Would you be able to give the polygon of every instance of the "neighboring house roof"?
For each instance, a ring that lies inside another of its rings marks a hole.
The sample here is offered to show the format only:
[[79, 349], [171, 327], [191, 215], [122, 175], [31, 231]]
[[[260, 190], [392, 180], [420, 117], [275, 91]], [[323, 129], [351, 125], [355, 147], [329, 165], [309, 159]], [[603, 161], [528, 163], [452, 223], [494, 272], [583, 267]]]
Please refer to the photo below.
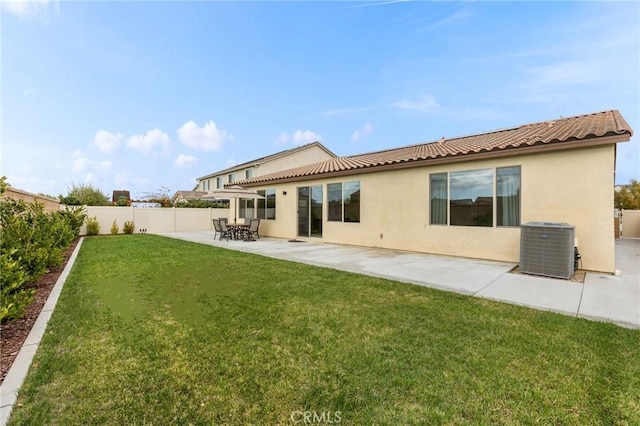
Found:
[[180, 199], [184, 200], [199, 199], [203, 196], [207, 194], [207, 192], [201, 191], [186, 191], [182, 190], [176, 192], [173, 197], [173, 200], [177, 200]]
[[130, 192], [127, 190], [114, 190], [112, 193], [112, 202], [116, 202], [120, 199], [130, 200]]
[[236, 165], [198, 178], [198, 180], [206, 179], [211, 177], [233, 172], [239, 170], [252, 166], [261, 164], [272, 161], [279, 158], [316, 146], [327, 152], [331, 157], [336, 157], [336, 155], [319, 142], [314, 142], [272, 154], [253, 160]]
[[[552, 120], [484, 133], [448, 139], [443, 138], [438, 141], [350, 156], [335, 158], [295, 168], [234, 182], [242, 186], [256, 186], [266, 182], [304, 180], [311, 176], [326, 175], [344, 175], [377, 171], [384, 169], [413, 167], [444, 162], [468, 160], [509, 155], [540, 150], [563, 149], [628, 140], [632, 133], [632, 129], [617, 110], [613, 110], [584, 115]], [[618, 136], [615, 140], [602, 141], [601, 137]]]

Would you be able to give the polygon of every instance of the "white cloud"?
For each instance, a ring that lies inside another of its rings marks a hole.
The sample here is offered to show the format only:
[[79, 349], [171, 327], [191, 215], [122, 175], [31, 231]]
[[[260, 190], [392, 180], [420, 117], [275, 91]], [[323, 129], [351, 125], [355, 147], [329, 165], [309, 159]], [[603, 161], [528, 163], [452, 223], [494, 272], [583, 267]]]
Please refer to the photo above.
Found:
[[209, 121], [201, 128], [193, 121], [189, 121], [177, 130], [178, 137], [183, 144], [191, 148], [203, 151], [220, 151], [227, 139], [233, 139], [233, 135], [228, 135], [226, 131], [219, 129], [214, 121]]
[[225, 163], [226, 164], [226, 168], [232, 167], [238, 164], [236, 160], [231, 158], [229, 159], [227, 159]]
[[406, 99], [392, 103], [392, 106], [397, 108], [421, 111], [438, 111], [441, 107], [434, 97], [426, 95], [421, 98], [417, 99]]
[[196, 164], [199, 161], [196, 157], [188, 155], [183, 154], [179, 154], [177, 158], [175, 159], [174, 163], [174, 167], [181, 168], [189, 168]]
[[103, 172], [108, 170], [112, 167], [112, 163], [109, 161], [95, 161], [88, 158], [80, 151], [75, 151], [73, 154], [73, 158], [72, 171], [78, 174], [86, 172], [93, 174], [93, 172]]
[[350, 108], [343, 108], [331, 110], [326, 111], [321, 114], [325, 116], [330, 117], [337, 115], [348, 114], [355, 114], [359, 113], [372, 111], [381, 108], [377, 105], [370, 105], [370, 106]]
[[149, 130], [145, 135], [135, 135], [129, 138], [127, 142], [127, 146], [133, 149], [141, 152], [146, 156], [151, 155], [154, 149], [158, 147], [162, 149], [162, 154], [166, 155], [170, 140], [167, 134], [157, 129]]
[[40, 17], [44, 16], [49, 8], [49, 5], [53, 5], [58, 12], [59, 10], [59, 2], [56, 0], [52, 1], [48, 0], [3, 0], [2, 3], [3, 8], [17, 16], [21, 19], [25, 19], [31, 17]]
[[94, 144], [102, 153], [109, 154], [115, 151], [118, 147], [123, 136], [123, 135], [119, 133], [115, 134], [104, 130], [99, 130], [96, 134], [94, 140]]
[[471, 13], [467, 10], [459, 10], [450, 15], [431, 24], [426, 27], [427, 30], [432, 30], [437, 29], [444, 26], [449, 26], [467, 18], [471, 16]]
[[309, 130], [302, 131], [297, 129], [292, 136], [293, 143], [296, 145], [300, 145], [317, 141], [321, 140], [322, 138], [321, 136]]
[[276, 146], [284, 145], [290, 143], [290, 142], [295, 145], [301, 145], [318, 141], [322, 140], [322, 136], [310, 130], [297, 130], [290, 135], [288, 132], [282, 132], [275, 141]]
[[128, 188], [134, 186], [147, 186], [151, 183], [149, 179], [129, 174], [130, 173], [118, 173], [115, 177], [115, 181], [116, 185], [120, 188]]
[[290, 137], [288, 133], [286, 132], [282, 132], [276, 140], [275, 143], [278, 146], [284, 145], [288, 143], [290, 141]]
[[[536, 45], [530, 46], [519, 46], [517, 50], [540, 52], [528, 61], [522, 60], [516, 61], [520, 66], [515, 74], [518, 78], [514, 93], [509, 93], [510, 98], [520, 103], [526, 102], [539, 103], [561, 113], [589, 111], [593, 108], [603, 109], [614, 104], [619, 110], [627, 98], [637, 105], [638, 81], [638, 5], [632, 2], [605, 2], [595, 3], [585, 2], [576, 7], [566, 25], [558, 26], [550, 22], [547, 28], [542, 27], [535, 34]], [[575, 110], [577, 104], [581, 109]]]
[[361, 129], [354, 131], [351, 138], [354, 142], [373, 133], [373, 132], [376, 128], [369, 122], [367, 122]]

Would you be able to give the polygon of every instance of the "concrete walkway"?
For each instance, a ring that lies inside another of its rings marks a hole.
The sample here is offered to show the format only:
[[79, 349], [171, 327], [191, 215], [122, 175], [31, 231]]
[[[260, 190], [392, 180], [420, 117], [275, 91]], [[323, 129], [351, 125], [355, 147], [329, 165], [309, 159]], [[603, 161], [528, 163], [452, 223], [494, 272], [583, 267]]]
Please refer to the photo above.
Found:
[[287, 260], [305, 263], [436, 288], [581, 317], [615, 323], [630, 328], [640, 328], [640, 239], [622, 239], [616, 241], [616, 266], [621, 272], [617, 275], [588, 273], [584, 284], [549, 278], [509, 273], [517, 263], [496, 262], [392, 250], [310, 242], [294, 243], [281, 239], [264, 237], [256, 242], [213, 240], [214, 232], [181, 232], [161, 235], [169, 237]]

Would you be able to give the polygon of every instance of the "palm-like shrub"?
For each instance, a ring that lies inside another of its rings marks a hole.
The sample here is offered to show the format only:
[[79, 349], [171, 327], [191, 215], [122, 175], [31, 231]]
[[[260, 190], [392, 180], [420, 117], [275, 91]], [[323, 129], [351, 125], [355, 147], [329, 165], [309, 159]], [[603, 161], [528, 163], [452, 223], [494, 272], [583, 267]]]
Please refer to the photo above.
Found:
[[126, 234], [131, 234], [134, 232], [135, 226], [134, 222], [132, 221], [126, 221], [123, 226], [123, 232]]
[[96, 216], [87, 219], [86, 230], [87, 235], [93, 236], [94, 235], [98, 235], [100, 230], [100, 226], [99, 224]]

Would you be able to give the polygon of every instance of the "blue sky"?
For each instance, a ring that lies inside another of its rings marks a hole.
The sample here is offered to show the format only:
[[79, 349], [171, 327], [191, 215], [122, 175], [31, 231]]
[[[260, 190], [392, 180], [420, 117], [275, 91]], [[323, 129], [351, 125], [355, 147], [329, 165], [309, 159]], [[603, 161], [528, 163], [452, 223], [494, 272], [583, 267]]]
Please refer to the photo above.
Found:
[[[348, 155], [491, 130], [610, 109], [619, 109], [635, 131], [640, 132], [640, 6], [638, 2], [193, 2], [60, 2], [38, 0], [3, 2], [1, 10], [1, 172], [15, 188], [54, 195], [66, 194], [71, 184], [89, 182], [107, 194], [116, 189], [128, 189], [136, 199], [165, 187], [173, 191], [193, 188], [197, 177], [245, 161], [318, 139], [337, 155]], [[640, 178], [640, 139], [618, 145], [616, 183]]]

